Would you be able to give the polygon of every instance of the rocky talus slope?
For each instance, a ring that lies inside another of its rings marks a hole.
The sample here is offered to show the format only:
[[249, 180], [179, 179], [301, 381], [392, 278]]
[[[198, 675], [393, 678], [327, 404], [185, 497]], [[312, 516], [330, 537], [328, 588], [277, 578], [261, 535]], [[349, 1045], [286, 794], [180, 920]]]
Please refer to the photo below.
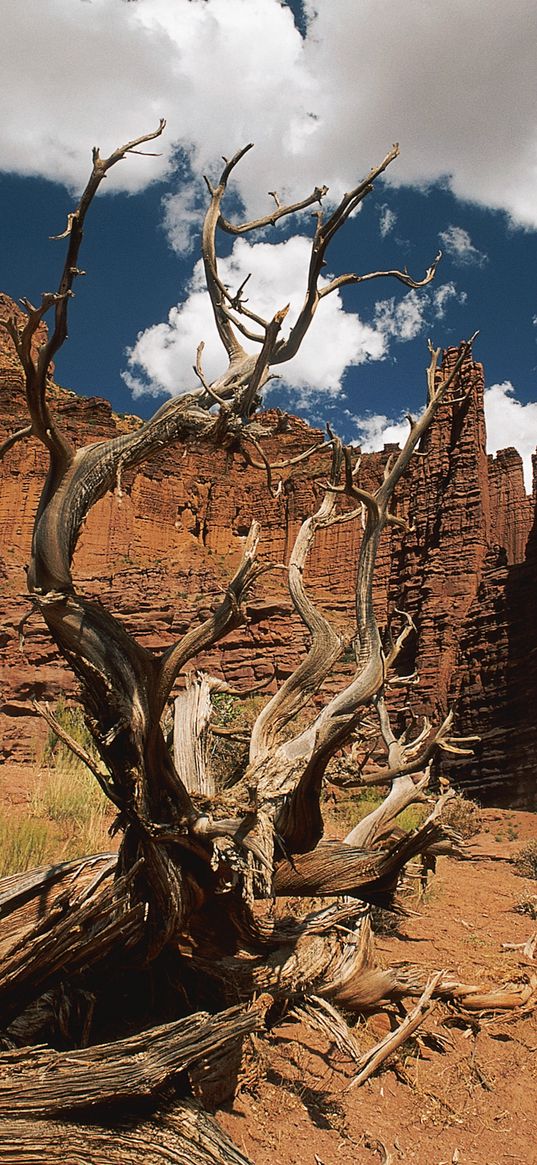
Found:
[[[385, 623], [387, 609], [402, 608], [412, 615], [418, 629], [399, 664], [404, 675], [416, 668], [422, 680], [415, 698], [417, 710], [437, 714], [455, 701], [458, 731], [479, 733], [482, 738], [474, 759], [456, 765], [456, 777], [492, 804], [537, 805], [533, 760], [537, 738], [537, 637], [532, 602], [537, 576], [537, 533], [534, 501], [525, 495], [520, 456], [511, 448], [494, 458], [486, 457], [482, 366], [468, 360], [463, 374], [471, 394], [443, 407], [397, 498], [397, 511], [413, 521], [410, 534], [387, 533], [380, 556], [377, 584], [378, 617]], [[170, 448], [123, 481], [123, 496], [109, 495], [90, 513], [76, 553], [75, 576], [82, 591], [100, 598], [144, 645], [164, 648], [206, 613], [234, 570], [252, 518], [262, 525], [262, 555], [273, 563], [285, 563], [301, 520], [314, 510], [328, 456], [325, 452], [285, 472], [280, 497], [272, 498], [263, 473], [246, 466], [239, 456], [194, 446]], [[76, 685], [36, 614], [26, 620], [21, 650], [18, 627], [31, 608], [25, 593], [25, 574], [33, 520], [45, 473], [45, 458], [39, 443], [30, 438], [15, 445], [0, 463], [0, 588], [2, 596], [0, 635], [0, 758], [31, 761], [42, 746], [43, 726], [31, 707], [31, 698], [76, 698]], [[304, 630], [290, 609], [282, 570], [263, 576], [248, 607], [248, 621], [199, 663], [237, 685], [249, 686], [266, 678], [272, 688], [294, 668], [305, 642]], [[317, 600], [342, 629], [351, 629], [353, 577], [360, 537], [359, 521], [320, 532], [308, 569], [307, 581]], [[62, 425], [81, 444], [139, 425], [136, 417], [117, 417], [103, 398], [82, 398], [51, 383], [51, 399]], [[8, 337], [0, 331], [0, 441], [26, 422], [20, 372]], [[266, 449], [273, 458], [289, 457], [322, 440], [322, 434], [299, 419], [268, 413], [265, 422], [273, 432]], [[378, 480], [385, 454], [364, 455], [361, 478], [366, 485]], [[342, 662], [329, 683], [333, 690], [351, 671], [351, 662]], [[0, 296], [0, 316], [16, 309], [7, 296]], [[444, 361], [449, 365], [455, 352], [447, 350]]]

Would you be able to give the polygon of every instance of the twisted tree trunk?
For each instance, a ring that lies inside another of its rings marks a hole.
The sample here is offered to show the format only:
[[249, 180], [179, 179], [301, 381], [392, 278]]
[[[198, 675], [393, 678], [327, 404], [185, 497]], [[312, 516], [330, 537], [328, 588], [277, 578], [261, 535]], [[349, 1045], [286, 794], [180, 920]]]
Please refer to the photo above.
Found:
[[[412, 979], [376, 966], [366, 904], [390, 902], [405, 863], [446, 839], [438, 805], [423, 825], [402, 839], [389, 836], [400, 808], [424, 797], [428, 762], [437, 747], [450, 748], [451, 719], [409, 741], [392, 733], [384, 688], [410, 624], [388, 650], [383, 646], [373, 607], [374, 572], [380, 539], [387, 524], [405, 525], [390, 511], [395, 488], [448, 392], [463, 393], [471, 341], [462, 345], [457, 363], [446, 378], [438, 369], [439, 352], [431, 351], [428, 405], [398, 455], [388, 461], [380, 488], [370, 493], [359, 485], [359, 464], [335, 436], [319, 447], [331, 450], [331, 469], [317, 511], [302, 523], [287, 566], [290, 598], [310, 637], [309, 651], [280, 689], [268, 700], [252, 726], [248, 766], [239, 781], [227, 789], [217, 789], [206, 746], [211, 717], [210, 684], [204, 675], [187, 674], [189, 664], [244, 620], [244, 599], [268, 567], [257, 564], [258, 527], [253, 523], [237, 570], [210, 616], [161, 654], [144, 649], [103, 606], [77, 591], [71, 569], [81, 525], [92, 506], [110, 489], [121, 491], [122, 474], [174, 442], [203, 441], [208, 449], [225, 446], [268, 477], [292, 463], [269, 464], [254, 413], [272, 366], [293, 358], [323, 297], [345, 284], [388, 275], [415, 289], [434, 277], [436, 260], [420, 282], [397, 270], [345, 275], [320, 284], [328, 244], [397, 154], [397, 147], [344, 198], [325, 222], [320, 204], [326, 188], [251, 223], [230, 224], [220, 208], [229, 177], [245, 151], [226, 163], [217, 187], [212, 187], [201, 241], [207, 288], [228, 367], [216, 381], [207, 384], [197, 353], [198, 390], [173, 397], [140, 430], [75, 450], [57, 428], [47, 402], [47, 379], [53, 357], [66, 337], [68, 310], [86, 215], [98, 186], [112, 165], [165, 128], [159, 129], [101, 159], [97, 150], [88, 186], [67, 225], [67, 259], [57, 292], [45, 295], [39, 307], [26, 303], [27, 322], [21, 330], [14, 319], [7, 325], [24, 371], [30, 423], [3, 446], [33, 435], [49, 453], [49, 469], [35, 521], [28, 581], [30, 595], [59, 650], [78, 677], [85, 715], [101, 761], [86, 760], [117, 811], [115, 827], [123, 835], [117, 861], [108, 857], [6, 880], [0, 893], [5, 929], [0, 952], [0, 1001], [7, 1044], [36, 1041], [48, 1032], [67, 1042], [94, 1042], [103, 998], [109, 997], [105, 1023], [122, 1028], [112, 994], [122, 976], [134, 1012], [151, 974], [154, 992], [173, 980], [174, 1021], [169, 1026], [83, 1053], [13, 1052], [0, 1057], [0, 1111], [25, 1118], [5, 1124], [0, 1161], [12, 1160], [16, 1138], [26, 1161], [59, 1157], [59, 1138], [67, 1136], [72, 1160], [245, 1161], [190, 1103], [140, 1121], [111, 1119], [112, 1140], [99, 1124], [50, 1125], [50, 1116], [149, 1094], [221, 1046], [263, 1026], [265, 1009], [249, 1005], [259, 991], [270, 991], [276, 1010], [312, 996], [334, 1002], [354, 1010], [414, 990]], [[217, 230], [239, 235], [315, 204], [319, 205], [303, 307], [286, 337], [281, 337], [286, 308], [265, 321], [220, 282], [216, 251]], [[365, 516], [356, 580], [355, 670], [349, 685], [319, 707], [321, 687], [349, 644], [315, 605], [304, 586], [304, 568], [318, 530]], [[370, 715], [377, 715], [389, 762], [377, 779], [392, 786], [385, 804], [341, 842], [323, 840], [321, 793], [327, 765], [336, 752], [366, 729]], [[334, 905], [270, 922], [258, 905], [261, 898], [339, 896]], [[174, 757], [160, 724], [180, 675], [187, 676], [187, 692], [176, 706]], [[51, 307], [56, 321], [50, 338], [35, 351], [36, 330]], [[52, 1061], [56, 1072], [37, 1100], [32, 1081]], [[215, 1016], [176, 1017], [209, 1005]], [[245, 352], [240, 335], [258, 342], [258, 354]], [[297, 729], [296, 720], [310, 708], [308, 724]]]

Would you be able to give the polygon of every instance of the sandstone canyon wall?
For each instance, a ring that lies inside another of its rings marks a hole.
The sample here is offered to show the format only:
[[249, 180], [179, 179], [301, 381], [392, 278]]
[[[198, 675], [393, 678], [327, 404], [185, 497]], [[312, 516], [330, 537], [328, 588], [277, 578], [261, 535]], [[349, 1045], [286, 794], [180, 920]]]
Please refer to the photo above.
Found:
[[[422, 681], [415, 695], [416, 710], [437, 715], [455, 704], [458, 731], [482, 736], [474, 758], [450, 767], [450, 774], [486, 803], [537, 806], [534, 754], [537, 741], [537, 637], [532, 607], [537, 575], [537, 533], [534, 501], [525, 495], [521, 459], [512, 448], [492, 459], [486, 455], [482, 366], [467, 359], [463, 378], [473, 391], [463, 399], [444, 404], [396, 499], [397, 511], [413, 521], [411, 534], [387, 533], [380, 555], [376, 594], [380, 621], [395, 607], [410, 612], [418, 628], [399, 664], [404, 675], [416, 668]], [[262, 523], [262, 555], [271, 562], [284, 563], [300, 523], [312, 510], [320, 494], [325, 452], [287, 472], [279, 498], [270, 497], [264, 474], [246, 466], [240, 457], [194, 446], [171, 448], [125, 479], [122, 498], [109, 494], [89, 515], [76, 553], [74, 573], [81, 590], [102, 600], [141, 642], [151, 648], [165, 647], [205, 614], [233, 571], [252, 518]], [[32, 698], [76, 699], [76, 685], [36, 614], [27, 619], [21, 648], [18, 627], [31, 607], [25, 592], [24, 565], [28, 557], [33, 519], [45, 474], [45, 456], [32, 438], [13, 446], [0, 465], [0, 585], [3, 617], [0, 627], [0, 758], [32, 762], [42, 749], [43, 725], [30, 706]], [[263, 576], [249, 604], [247, 622], [199, 663], [242, 687], [266, 679], [273, 688], [296, 664], [304, 643], [304, 629], [291, 613], [282, 570]], [[360, 537], [360, 524], [354, 521], [321, 533], [308, 567], [308, 585], [340, 628], [351, 630], [353, 577]], [[80, 444], [139, 425], [136, 417], [117, 417], [104, 399], [79, 397], [51, 383], [50, 393], [62, 424]], [[9, 339], [0, 333], [0, 441], [25, 423], [21, 377]], [[267, 443], [272, 456], [289, 457], [322, 440], [322, 434], [296, 418], [270, 413], [266, 423], [280, 432]], [[371, 484], [378, 480], [385, 454], [364, 455], [361, 480]], [[330, 683], [340, 687], [353, 665], [342, 661]], [[0, 296], [0, 316], [16, 309], [7, 296]], [[446, 351], [445, 364], [453, 362], [454, 350]]]

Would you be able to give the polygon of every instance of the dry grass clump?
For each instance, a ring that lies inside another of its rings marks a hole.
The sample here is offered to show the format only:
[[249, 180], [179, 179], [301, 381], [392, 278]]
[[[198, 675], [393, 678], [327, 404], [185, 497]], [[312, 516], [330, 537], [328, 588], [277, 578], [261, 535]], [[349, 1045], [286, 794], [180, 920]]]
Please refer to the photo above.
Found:
[[514, 867], [519, 874], [525, 877], [537, 880], [537, 839], [531, 840], [522, 847], [514, 859]]
[[447, 802], [442, 812], [442, 821], [457, 833], [466, 841], [480, 832], [483, 820], [481, 809], [477, 803], [464, 795], [458, 794]]
[[[109, 828], [114, 810], [89, 770], [58, 738], [55, 733], [50, 732], [33, 792], [29, 798], [26, 812], [0, 813], [0, 878], [48, 863], [80, 857], [110, 848]], [[81, 710], [59, 703], [54, 714], [62, 725], [87, 751], [96, 756], [92, 740], [83, 720]]]
[[90, 854], [110, 848], [109, 827], [111, 823], [112, 807], [100, 789], [94, 777], [85, 766], [70, 754], [71, 761], [65, 768], [61, 760], [56, 766], [42, 772], [30, 803], [31, 823], [48, 827], [49, 835], [49, 844], [47, 848], [47, 860], [65, 860]]
[[49, 858], [51, 838], [46, 822], [29, 818], [14, 819], [3, 814], [0, 817], [0, 878], [41, 865]]
[[[56, 828], [53, 834], [56, 840], [54, 858], [69, 858], [82, 856], [109, 847], [108, 831], [112, 807], [89, 770], [54, 733], [50, 731], [44, 754], [45, 765], [33, 795], [30, 806], [32, 817], [52, 823]], [[55, 712], [56, 718], [72, 737], [96, 760], [97, 755], [91, 735], [85, 725], [81, 708], [68, 708], [60, 701]]]
[[532, 920], [537, 920], [537, 895], [527, 894], [513, 906], [513, 911], [519, 914], [528, 916]]
[[66, 763], [62, 756], [55, 765], [41, 774], [31, 801], [32, 815], [60, 823], [75, 823], [80, 826], [87, 824], [92, 818], [105, 816], [111, 812], [111, 806], [93, 776], [86, 767], [70, 753], [70, 760]]

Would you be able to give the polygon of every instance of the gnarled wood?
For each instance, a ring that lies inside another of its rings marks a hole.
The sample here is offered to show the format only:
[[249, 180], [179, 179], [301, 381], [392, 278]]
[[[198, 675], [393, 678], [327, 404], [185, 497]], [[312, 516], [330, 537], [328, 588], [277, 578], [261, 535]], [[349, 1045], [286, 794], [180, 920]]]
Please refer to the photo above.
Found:
[[208, 768], [209, 727], [212, 711], [209, 682], [206, 676], [202, 674], [188, 677], [185, 692], [176, 698], [174, 704], [174, 762], [177, 773], [188, 791], [209, 799], [216, 791], [215, 783]]
[[132, 1114], [114, 1122], [85, 1124], [78, 1122], [31, 1120], [3, 1120], [0, 1141], [0, 1165], [80, 1165], [252, 1165], [251, 1161], [236, 1148], [214, 1119], [193, 1102], [181, 1101], [166, 1107], [164, 1112], [146, 1118]]
[[[25, 326], [7, 325], [23, 368], [30, 424], [9, 438], [2, 451], [30, 433], [49, 453], [48, 473], [35, 520], [28, 580], [30, 596], [57, 646], [80, 681], [82, 704], [103, 765], [93, 765], [94, 774], [118, 812], [114, 826], [123, 835], [117, 860], [108, 855], [0, 883], [0, 906], [7, 922], [0, 950], [0, 1002], [13, 1034], [21, 1039], [67, 999], [80, 1002], [84, 1042], [90, 1039], [95, 992], [106, 992], [106, 971], [150, 968], [157, 982], [171, 966], [182, 988], [177, 1008], [204, 990], [216, 1008], [238, 998], [246, 1005], [213, 1017], [197, 1014], [112, 1045], [65, 1054], [42, 1050], [0, 1055], [0, 1112], [25, 1114], [25, 1119], [4, 1122], [0, 1161], [188, 1161], [188, 1165], [246, 1161], [199, 1111], [189, 1103], [141, 1120], [108, 1113], [107, 1125], [29, 1121], [29, 1114], [45, 1116], [157, 1097], [162, 1085], [192, 1065], [191, 1085], [202, 1093], [218, 1048], [262, 1027], [265, 1003], [246, 1006], [258, 992], [270, 989], [278, 1003], [314, 1008], [319, 1023], [335, 1022], [337, 1004], [356, 1011], [425, 988], [416, 969], [378, 967], [365, 902], [391, 902], [400, 872], [414, 854], [450, 847], [451, 837], [440, 821], [441, 800], [422, 826], [394, 842], [388, 838], [399, 809], [424, 795], [428, 762], [437, 748], [455, 748], [449, 716], [438, 729], [396, 738], [387, 713], [387, 678], [409, 627], [391, 647], [381, 637], [373, 603], [373, 584], [380, 542], [387, 525], [405, 526], [394, 512], [394, 491], [448, 392], [464, 393], [463, 368], [472, 340], [460, 346], [459, 358], [445, 379], [438, 371], [438, 351], [431, 350], [427, 406], [398, 454], [388, 459], [379, 488], [365, 489], [352, 451], [329, 433], [332, 463], [317, 510], [300, 526], [287, 568], [290, 599], [310, 637], [309, 651], [258, 715], [252, 727], [248, 768], [237, 784], [218, 790], [206, 764], [211, 686], [199, 675], [176, 702], [175, 762], [160, 722], [184, 669], [247, 618], [247, 597], [268, 567], [258, 563], [259, 528], [253, 522], [238, 568], [208, 617], [161, 653], [147, 650], [99, 603], [77, 591], [72, 560], [83, 522], [95, 503], [114, 487], [121, 497], [123, 475], [176, 442], [203, 442], [207, 449], [223, 448], [265, 472], [273, 496], [273, 468], [292, 468], [316, 449], [286, 461], [270, 460], [254, 413], [271, 368], [295, 356], [324, 297], [342, 286], [387, 276], [413, 289], [427, 285], [435, 275], [437, 257], [420, 280], [396, 269], [321, 278], [330, 243], [398, 154], [397, 146], [324, 217], [321, 204], [328, 188], [319, 186], [303, 200], [285, 207], [274, 192], [275, 210], [252, 221], [234, 226], [223, 214], [228, 179], [250, 146], [236, 153], [210, 188], [201, 246], [207, 290], [226, 363], [221, 375], [209, 384], [203, 372], [201, 342], [194, 365], [201, 387], [172, 398], [138, 429], [76, 450], [56, 424], [46, 393], [52, 358], [66, 339], [68, 312], [87, 212], [106, 172], [140, 144], [163, 133], [163, 121], [155, 131], [121, 147], [105, 160], [95, 151], [90, 179], [64, 231], [68, 249], [58, 289], [31, 306]], [[244, 284], [233, 293], [218, 274], [217, 232], [241, 235], [319, 203], [302, 308], [285, 336], [286, 309], [276, 304], [269, 320], [245, 304]], [[322, 701], [322, 687], [349, 642], [313, 603], [304, 584], [304, 570], [317, 531], [364, 514], [364, 524], [355, 579], [354, 673], [345, 687]], [[389, 762], [378, 778], [392, 786], [385, 803], [341, 841], [324, 841], [320, 794], [328, 761], [361, 731], [376, 708]], [[331, 907], [273, 921], [262, 916], [255, 899], [290, 895], [340, 897]], [[55, 311], [50, 339], [36, 346], [37, 332], [48, 310]], [[433, 989], [448, 992], [450, 985], [438, 978]], [[245, 350], [241, 336], [258, 346], [253, 353]], [[350, 1043], [341, 1020], [339, 1038]]]
[[237, 1038], [263, 1029], [266, 1010], [273, 1000], [264, 996], [249, 1008], [236, 1007], [215, 1016], [199, 1012], [173, 1023], [150, 1029], [129, 1038], [106, 1044], [63, 1052], [40, 1048], [0, 1052], [0, 1118], [15, 1113], [19, 1116], [55, 1116], [78, 1110], [88, 1110], [104, 1104], [116, 1104], [137, 1098], [153, 1096], [169, 1080], [212, 1051]]

